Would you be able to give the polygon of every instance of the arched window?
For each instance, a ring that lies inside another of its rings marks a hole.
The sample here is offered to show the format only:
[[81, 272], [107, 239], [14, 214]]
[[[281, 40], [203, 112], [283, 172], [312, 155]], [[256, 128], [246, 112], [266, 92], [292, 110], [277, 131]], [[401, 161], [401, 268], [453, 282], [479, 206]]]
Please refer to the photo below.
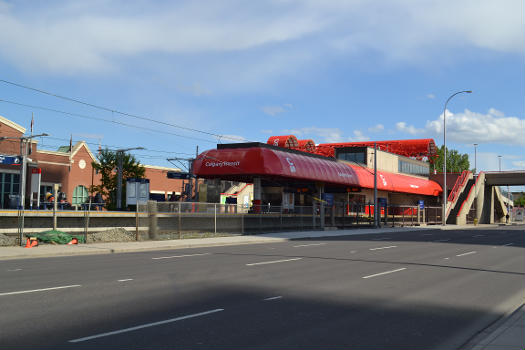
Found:
[[87, 188], [81, 185], [80, 185], [75, 188], [73, 192], [72, 205], [79, 205], [86, 202], [89, 196]]

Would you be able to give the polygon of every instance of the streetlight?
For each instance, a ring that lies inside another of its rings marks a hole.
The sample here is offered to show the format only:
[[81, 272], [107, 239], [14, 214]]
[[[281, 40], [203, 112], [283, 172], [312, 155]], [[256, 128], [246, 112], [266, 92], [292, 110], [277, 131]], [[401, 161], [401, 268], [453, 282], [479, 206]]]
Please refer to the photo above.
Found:
[[123, 162], [123, 158], [124, 152], [130, 151], [133, 150], [142, 150], [145, 148], [141, 147], [134, 147], [130, 148], [122, 149], [118, 149], [114, 152], [116, 152], [117, 160], [117, 208], [119, 211], [122, 207], [122, 184]]
[[444, 130], [444, 163], [443, 168], [444, 166], [443, 173], [444, 180], [443, 193], [443, 200], [442, 221], [442, 225], [446, 227], [446, 217], [447, 197], [446, 168], [447, 153], [446, 142], [446, 110], [448, 102], [455, 96], [462, 93], [472, 93], [472, 90], [466, 90], [464, 91], [460, 91], [453, 94], [448, 98], [445, 104], [444, 109], [443, 117], [444, 121], [443, 120]]
[[476, 143], [472, 144], [474, 145], [475, 156], [475, 160], [474, 175], [476, 175], [477, 171], [477, 148], [478, 144]]
[[502, 156], [500, 155], [498, 155], [499, 166], [499, 170], [501, 173], [501, 160]]

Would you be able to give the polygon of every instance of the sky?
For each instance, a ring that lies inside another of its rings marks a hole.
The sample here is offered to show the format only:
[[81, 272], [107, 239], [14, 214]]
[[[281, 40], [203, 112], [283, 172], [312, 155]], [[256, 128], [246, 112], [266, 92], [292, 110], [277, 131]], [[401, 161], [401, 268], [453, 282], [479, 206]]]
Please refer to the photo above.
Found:
[[455, 91], [472, 90], [472, 94], [459, 94], [448, 102], [446, 116], [447, 146], [469, 155], [472, 169], [474, 165], [474, 144], [478, 144], [476, 162], [479, 170], [498, 170], [500, 158], [502, 170], [525, 169], [524, 5], [522, 0], [359, 0], [159, 1], [40, 1], [24, 2], [0, 0], [0, 114], [29, 129], [34, 114], [34, 134], [47, 133], [51, 136], [39, 139], [39, 149], [54, 149], [84, 139], [94, 151], [99, 145], [115, 148], [145, 147], [132, 152], [143, 164], [172, 166], [173, 158], [188, 158], [219, 143], [246, 141], [266, 142], [269, 136], [295, 134], [299, 139], [310, 138], [316, 143], [390, 139], [433, 138], [438, 146], [443, 145], [443, 114], [445, 102]]

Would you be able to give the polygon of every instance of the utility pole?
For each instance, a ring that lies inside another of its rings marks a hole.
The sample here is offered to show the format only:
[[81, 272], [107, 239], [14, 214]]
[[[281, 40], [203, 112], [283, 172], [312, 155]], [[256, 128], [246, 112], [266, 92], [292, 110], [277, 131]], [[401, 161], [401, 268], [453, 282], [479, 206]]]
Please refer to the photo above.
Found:
[[32, 135], [28, 137], [0, 137], [0, 140], [12, 139], [20, 141], [20, 156], [21, 160], [20, 179], [19, 198], [18, 202], [19, 222], [19, 234], [20, 246], [23, 246], [23, 240], [24, 218], [25, 200], [27, 168], [27, 145], [31, 146], [31, 140], [37, 137], [50, 136], [46, 133], [36, 135]]
[[379, 227], [378, 213], [380, 213], [380, 209], [378, 207], [378, 202], [377, 204], [378, 199], [377, 186], [377, 144], [378, 143], [374, 142], [374, 227], [377, 228]]

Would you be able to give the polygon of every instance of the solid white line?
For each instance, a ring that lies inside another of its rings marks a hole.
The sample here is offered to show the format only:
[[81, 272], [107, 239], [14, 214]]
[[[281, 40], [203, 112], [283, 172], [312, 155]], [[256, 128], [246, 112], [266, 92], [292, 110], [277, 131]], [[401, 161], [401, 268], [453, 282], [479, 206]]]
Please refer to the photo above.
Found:
[[63, 286], [46, 288], [31, 290], [20, 291], [12, 292], [0, 293], [0, 296], [12, 295], [19, 294], [29, 293], [45, 291], [63, 289], [70, 288], [81, 287], [81, 285], [70, 285], [66, 286]]
[[514, 245], [514, 243], [508, 243], [506, 244], [501, 245], [503, 246], [507, 246]]
[[450, 239], [442, 239], [433, 241], [434, 242], [446, 242], [452, 240]]
[[271, 297], [263, 299], [264, 301], [268, 301], [273, 300], [280, 299], [283, 297], [281, 296], [274, 296], [276, 297]]
[[378, 276], [384, 275], [396, 272], [404, 270], [406, 270], [406, 268], [399, 268], [401, 269], [397, 269], [383, 272], [375, 274], [362, 277], [364, 279], [372, 278]]
[[316, 246], [324, 245], [327, 243], [315, 243], [311, 244], [305, 244], [293, 246], [294, 248], [301, 247]]
[[369, 250], [373, 251], [374, 250], [379, 250], [393, 248], [398, 247], [396, 246], [386, 246], [386, 247], [370, 248]]
[[455, 256], [459, 257], [467, 255], [474, 254], [477, 252], [475, 251], [470, 251], [472, 252], [463, 253]]
[[200, 253], [196, 254], [192, 254], [182, 255], [168, 256], [152, 258], [154, 260], [166, 259], [177, 258], [184, 257], [199, 256], [208, 255], [211, 253]]
[[134, 279], [120, 279], [122, 280], [118, 280], [118, 282], [124, 282], [131, 281]]
[[19, 268], [15, 268], [17, 269], [9, 269], [6, 271], [11, 272], [20, 271], [23, 269]]
[[272, 264], [276, 263], [292, 261], [300, 260], [303, 258], [295, 258], [291, 259], [287, 259], [281, 260], [270, 261], [254, 263], [246, 264], [246, 266], [264, 265], [268, 264]]
[[74, 343], [109, 336], [129, 332], [145, 328], [161, 325], [174, 322], [196, 317], [202, 316], [213, 313], [224, 311], [224, 309], [216, 309], [203, 312], [179, 317], [161, 321], [140, 325], [115, 331], [98, 334], [91, 336], [76, 339], [72, 340], [69, 340], [70, 343]]

